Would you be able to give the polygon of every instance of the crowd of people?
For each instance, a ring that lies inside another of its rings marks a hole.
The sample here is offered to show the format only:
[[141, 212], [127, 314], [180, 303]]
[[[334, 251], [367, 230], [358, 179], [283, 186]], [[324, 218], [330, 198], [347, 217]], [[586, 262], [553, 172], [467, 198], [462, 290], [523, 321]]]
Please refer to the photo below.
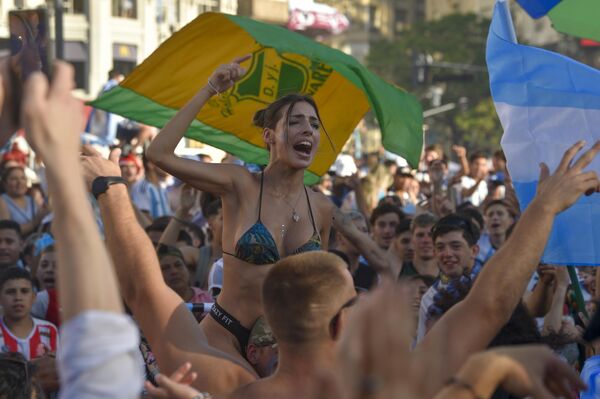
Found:
[[[0, 228], [0, 398], [358, 398], [592, 398], [600, 349], [589, 321], [596, 311], [598, 297], [596, 268], [541, 264], [540, 260], [556, 215], [585, 195], [600, 195], [600, 182], [595, 172], [583, 171], [600, 151], [600, 143], [574, 143], [554, 172], [542, 163], [537, 194], [526, 210], [520, 209], [502, 151], [489, 154], [454, 145], [450, 155], [439, 144], [426, 145], [419, 168], [413, 169], [381, 152], [358, 157], [342, 153], [317, 186], [304, 186], [304, 176], [326, 131], [313, 98], [297, 94], [284, 96], [257, 113], [247, 127], [262, 135], [270, 156], [267, 166], [247, 165], [230, 155], [220, 161], [205, 154], [184, 158], [173, 151], [208, 99], [230, 89], [245, 72], [245, 56], [217, 68], [206, 84], [156, 135], [147, 126], [138, 126], [133, 134], [119, 133], [117, 119], [96, 109], [86, 122], [81, 103], [72, 97], [73, 68], [57, 61], [52, 82], [36, 72], [24, 83], [19, 123], [10, 125], [11, 91], [2, 89], [0, 124], [24, 129], [6, 145], [1, 165]], [[95, 146], [82, 143], [81, 129], [94, 125], [101, 132]], [[118, 84], [119, 74], [112, 71], [108, 88]]]

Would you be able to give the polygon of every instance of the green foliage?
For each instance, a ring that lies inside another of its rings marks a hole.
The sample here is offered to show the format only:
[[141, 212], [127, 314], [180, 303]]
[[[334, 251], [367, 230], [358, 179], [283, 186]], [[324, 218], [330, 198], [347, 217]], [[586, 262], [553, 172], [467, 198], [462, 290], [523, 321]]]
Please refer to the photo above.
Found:
[[499, 148], [500, 140], [502, 132], [502, 128], [496, 113], [492, 99], [489, 97], [482, 100], [472, 108], [462, 113], [458, 113], [455, 118], [457, 128], [464, 132], [463, 139], [471, 148], [475, 148], [491, 152]]
[[[367, 61], [368, 67], [385, 79], [412, 92], [420, 99], [424, 109], [433, 107], [426, 95], [431, 85], [440, 79], [445, 81], [436, 83], [446, 86], [442, 104], [454, 102], [458, 105], [462, 97], [468, 99], [468, 106], [458, 106], [456, 110], [435, 116], [435, 121], [428, 122], [431, 126], [435, 126], [438, 133], [433, 136], [439, 141], [447, 140], [446, 144], [454, 142], [461, 142], [472, 148], [492, 148], [498, 146], [501, 129], [490, 96], [488, 77], [487, 72], [467, 72], [463, 70], [451, 68], [432, 67], [428, 69], [426, 82], [418, 84], [414, 81], [414, 61], [413, 54], [426, 54], [432, 56], [434, 64], [443, 62], [485, 67], [485, 49], [490, 20], [473, 14], [452, 14], [435, 21], [429, 21], [416, 24], [393, 40], [381, 40], [371, 44]], [[469, 79], [461, 80], [452, 78], [469, 75]]]

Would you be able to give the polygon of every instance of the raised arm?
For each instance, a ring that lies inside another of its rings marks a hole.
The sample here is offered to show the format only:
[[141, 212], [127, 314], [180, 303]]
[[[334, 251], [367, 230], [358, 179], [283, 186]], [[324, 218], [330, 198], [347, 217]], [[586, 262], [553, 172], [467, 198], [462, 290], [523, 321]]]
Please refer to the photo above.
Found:
[[149, 160], [165, 171], [201, 190], [220, 195], [233, 191], [235, 180], [243, 176], [250, 176], [244, 169], [236, 165], [226, 164], [213, 164], [179, 158], [173, 153], [176, 147], [189, 127], [205, 104], [212, 96], [226, 91], [233, 86], [236, 81], [246, 73], [246, 69], [239, 65], [251, 57], [249, 55], [235, 59], [231, 64], [221, 65], [211, 76], [206, 84], [164, 127], [148, 147], [146, 154]]
[[[207, 340], [190, 311], [186, 307], [181, 298], [165, 284], [154, 248], [149, 238], [137, 222], [130, 202], [126, 186], [122, 184], [110, 185], [106, 192], [97, 198], [105, 228], [106, 242], [114, 261], [122, 293], [151, 346], [163, 373], [170, 374], [186, 361], [192, 363], [192, 368], [200, 377], [193, 383], [197, 389], [218, 395], [223, 394], [255, 379], [253, 372], [208, 345]], [[88, 187], [98, 176], [120, 176], [120, 170], [117, 164], [103, 159], [89, 148], [85, 148], [83, 162]]]
[[521, 346], [498, 348], [472, 355], [446, 387], [436, 395], [434, 399], [453, 399], [490, 398], [499, 387], [517, 397], [531, 397], [542, 398], [560, 397], [576, 399], [577, 395], [573, 393], [573, 388], [583, 389], [584, 385], [573, 368], [564, 362], [547, 347], [540, 345], [523, 345]]
[[556, 278], [557, 270], [554, 266], [540, 265], [537, 270], [540, 277], [537, 284], [531, 293], [526, 292], [523, 298], [523, 302], [531, 316], [536, 317], [544, 317], [550, 309], [556, 286]]
[[169, 222], [158, 243], [172, 246], [176, 246], [179, 234], [183, 227], [183, 221], [187, 221], [190, 216], [189, 213], [196, 201], [198, 194], [198, 192], [187, 184], [181, 187], [180, 204], [174, 215]]
[[373, 241], [369, 235], [359, 230], [353, 222], [350, 216], [340, 211], [337, 207], [333, 206], [333, 219], [334, 228], [350, 241], [360, 252], [365, 258], [370, 266], [372, 266], [381, 276], [396, 280], [400, 272], [401, 266], [401, 262], [391, 253], [382, 249]]
[[580, 141], [566, 152], [555, 173], [549, 177], [548, 167], [543, 163], [537, 194], [526, 210], [517, 224], [513, 233], [502, 248], [490, 259], [479, 275], [467, 297], [448, 311], [434, 326], [417, 348], [425, 349], [442, 336], [452, 343], [438, 360], [447, 366], [436, 377], [429, 386], [432, 396], [452, 374], [457, 371], [471, 353], [484, 349], [508, 320], [522, 296], [530, 278], [537, 266], [548, 239], [555, 216], [576, 202], [582, 194], [599, 191], [599, 179], [595, 172], [581, 172], [600, 151], [600, 141], [570, 166], [575, 156], [585, 145]]
[[544, 318], [543, 334], [560, 333], [562, 326], [564, 305], [565, 303], [565, 297], [570, 284], [570, 279], [568, 273], [567, 268], [563, 266], [557, 266], [556, 286], [550, 308]]
[[[61, 63], [56, 66], [55, 79], [50, 89], [45, 78], [40, 73], [32, 76], [25, 88], [26, 96], [23, 106], [23, 120], [28, 140], [36, 152], [46, 160], [46, 174], [54, 204], [53, 232], [57, 242], [59, 298], [62, 310], [62, 321], [66, 322], [81, 313], [90, 310], [99, 310], [118, 313], [124, 313], [114, 272], [111, 266], [111, 261], [97, 229], [91, 206], [88, 199], [79, 161], [79, 133], [84, 123], [82, 115], [83, 104], [71, 96], [70, 91], [73, 80], [73, 70], [71, 66]], [[68, 119], [63, 116], [72, 115]]]
[[[62, 381], [61, 396], [68, 398], [84, 396], [93, 399], [114, 396], [117, 391], [118, 396], [125, 399], [137, 398], [142, 387], [143, 379], [136, 356], [139, 342], [139, 330], [124, 313], [111, 261], [100, 237], [86, 192], [79, 162], [79, 137], [83, 123], [83, 104], [71, 96], [70, 92], [74, 85], [74, 72], [70, 65], [59, 62], [55, 66], [53, 81], [50, 87], [45, 76], [39, 72], [32, 74], [25, 85], [21, 116], [28, 140], [36, 152], [46, 160], [46, 172], [50, 193], [55, 202], [53, 230], [56, 239], [58, 268], [57, 272], [58, 292], [62, 313], [61, 336], [63, 340], [59, 348], [57, 361]], [[44, 381], [54, 370], [54, 358], [45, 356], [35, 361], [39, 377]], [[121, 342], [116, 346], [110, 346], [97, 351], [98, 342]]]

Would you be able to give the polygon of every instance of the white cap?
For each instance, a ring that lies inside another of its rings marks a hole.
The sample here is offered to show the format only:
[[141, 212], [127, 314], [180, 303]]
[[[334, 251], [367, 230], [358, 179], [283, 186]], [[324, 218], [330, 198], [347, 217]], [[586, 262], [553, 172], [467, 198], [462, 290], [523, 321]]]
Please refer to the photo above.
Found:
[[336, 175], [340, 177], [349, 177], [353, 175], [357, 172], [357, 168], [354, 159], [351, 155], [345, 154], [340, 154], [337, 158], [332, 168]]

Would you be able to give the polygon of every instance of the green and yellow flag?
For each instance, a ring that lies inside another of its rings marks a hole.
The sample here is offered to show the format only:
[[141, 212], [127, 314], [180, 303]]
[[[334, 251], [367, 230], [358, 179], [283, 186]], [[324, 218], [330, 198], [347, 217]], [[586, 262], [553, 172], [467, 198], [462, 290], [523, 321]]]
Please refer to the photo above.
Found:
[[307, 182], [313, 182], [326, 172], [360, 120], [369, 109], [373, 109], [382, 131], [383, 145], [386, 149], [403, 157], [413, 166], [417, 166], [422, 148], [422, 111], [419, 103], [412, 95], [384, 81], [364, 67], [352, 57], [283, 28], [258, 22], [244, 17], [214, 13], [205, 13], [177, 32], [164, 43], [120, 84], [91, 103], [95, 107], [160, 128], [204, 86], [212, 72], [219, 66], [245, 54], [252, 54], [248, 73], [226, 93], [213, 97], [198, 115], [186, 133], [186, 137], [205, 143], [231, 153], [247, 162], [262, 164], [268, 163], [268, 153], [262, 138], [262, 132], [251, 125], [253, 114], [281, 96], [290, 93], [309, 94], [315, 99], [329, 140], [323, 132], [316, 156], [306, 175]]

